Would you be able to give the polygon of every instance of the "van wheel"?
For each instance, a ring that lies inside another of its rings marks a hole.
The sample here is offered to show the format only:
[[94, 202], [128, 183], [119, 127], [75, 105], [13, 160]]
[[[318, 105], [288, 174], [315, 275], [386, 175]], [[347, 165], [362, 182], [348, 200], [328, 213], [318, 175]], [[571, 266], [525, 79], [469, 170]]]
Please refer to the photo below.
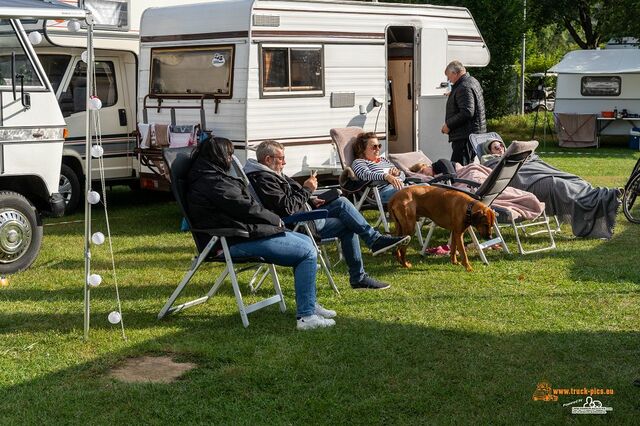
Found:
[[43, 230], [42, 225], [38, 225], [36, 209], [26, 198], [16, 192], [2, 191], [0, 195], [0, 274], [7, 274], [14, 273], [29, 267], [37, 257], [41, 245]]
[[77, 209], [80, 199], [80, 181], [75, 171], [69, 166], [63, 163], [61, 167], [59, 186], [58, 192], [62, 195], [65, 201], [65, 215], [73, 213]]
[[536, 107], [536, 111], [541, 112], [546, 112], [547, 110], [547, 109], [544, 105], [540, 105]]

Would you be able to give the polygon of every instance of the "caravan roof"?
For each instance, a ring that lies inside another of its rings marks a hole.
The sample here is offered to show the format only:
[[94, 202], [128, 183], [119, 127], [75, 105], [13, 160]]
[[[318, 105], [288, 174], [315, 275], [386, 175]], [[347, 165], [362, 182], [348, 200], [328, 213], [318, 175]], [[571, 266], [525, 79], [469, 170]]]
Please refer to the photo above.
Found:
[[567, 53], [559, 63], [552, 67], [549, 71], [551, 72], [571, 74], [607, 74], [636, 73], [640, 72], [640, 49], [617, 49], [605, 50], [578, 50]]

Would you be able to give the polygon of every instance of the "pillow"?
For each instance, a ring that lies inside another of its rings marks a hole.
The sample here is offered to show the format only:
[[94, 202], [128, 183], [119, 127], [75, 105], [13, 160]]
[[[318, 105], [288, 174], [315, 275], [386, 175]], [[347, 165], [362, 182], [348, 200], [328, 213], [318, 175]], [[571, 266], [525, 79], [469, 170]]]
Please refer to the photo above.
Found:
[[419, 163], [425, 163], [431, 166], [432, 162], [422, 151], [414, 151], [416, 152], [399, 153], [389, 154], [388, 156], [389, 160], [397, 166], [401, 170], [408, 175], [412, 173], [409, 169], [413, 165]]

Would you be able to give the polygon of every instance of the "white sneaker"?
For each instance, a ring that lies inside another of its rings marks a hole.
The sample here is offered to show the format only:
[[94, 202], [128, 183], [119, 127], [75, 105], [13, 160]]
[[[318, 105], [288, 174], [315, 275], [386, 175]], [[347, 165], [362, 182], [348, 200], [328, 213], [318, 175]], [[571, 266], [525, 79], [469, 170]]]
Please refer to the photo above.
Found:
[[336, 324], [333, 319], [327, 319], [315, 314], [313, 315], [306, 316], [297, 320], [297, 330], [308, 330], [318, 328], [330, 327]]
[[336, 311], [327, 309], [320, 305], [320, 304], [316, 303], [315, 305], [315, 309], [314, 314], [328, 319], [336, 317], [337, 314]]

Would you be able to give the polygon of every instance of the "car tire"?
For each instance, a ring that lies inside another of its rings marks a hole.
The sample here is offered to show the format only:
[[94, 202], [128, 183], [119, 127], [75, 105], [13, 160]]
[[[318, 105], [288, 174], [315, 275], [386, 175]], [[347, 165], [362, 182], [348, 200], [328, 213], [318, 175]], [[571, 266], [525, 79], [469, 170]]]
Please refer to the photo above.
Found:
[[38, 222], [36, 209], [25, 197], [17, 193], [9, 191], [0, 191], [0, 274], [11, 274], [28, 268], [35, 260], [39, 252], [42, 240], [43, 228]]
[[72, 168], [66, 164], [62, 164], [61, 168], [59, 186], [58, 192], [62, 195], [65, 200], [65, 215], [75, 212], [81, 199], [81, 191], [79, 178], [73, 168]]
[[546, 112], [547, 110], [547, 108], [543, 105], [538, 105], [535, 109], [535, 111], [540, 112]]

